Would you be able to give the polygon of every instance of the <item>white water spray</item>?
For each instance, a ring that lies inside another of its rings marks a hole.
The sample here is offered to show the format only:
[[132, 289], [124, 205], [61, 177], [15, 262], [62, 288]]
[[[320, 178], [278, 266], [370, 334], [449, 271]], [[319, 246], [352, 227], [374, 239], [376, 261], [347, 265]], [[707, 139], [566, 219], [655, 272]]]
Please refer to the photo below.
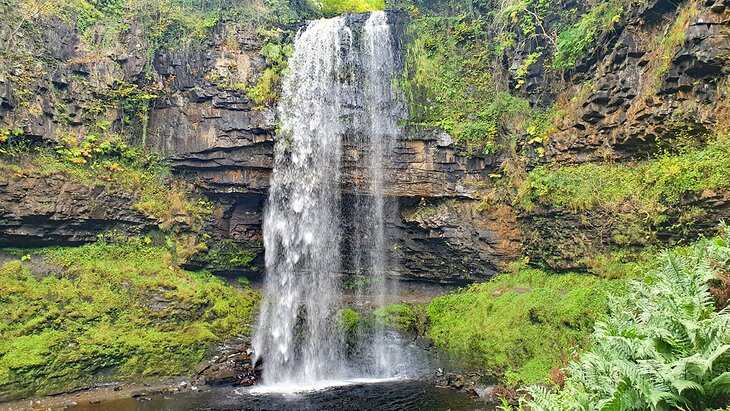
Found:
[[296, 38], [294, 54], [289, 62], [289, 73], [284, 77], [282, 98], [279, 107], [281, 125], [264, 224], [267, 275], [264, 300], [254, 340], [255, 353], [264, 360], [264, 384], [284, 386], [318, 385], [322, 382], [365, 377], [389, 378], [402, 369], [401, 344], [381, 327], [376, 327], [369, 340], [366, 358], [355, 365], [347, 362], [343, 340], [335, 319], [342, 298], [340, 249], [342, 220], [341, 165], [343, 135], [349, 132], [362, 136], [361, 149], [369, 160], [361, 165], [370, 183], [355, 205], [355, 234], [362, 238], [354, 248], [360, 272], [370, 277], [370, 286], [364, 290], [378, 307], [383, 305], [386, 291], [392, 292], [386, 276], [388, 262], [385, 225], [388, 202], [384, 194], [386, 182], [384, 171], [387, 157], [398, 134], [397, 122], [405, 113], [390, 85], [396, 71], [395, 46], [385, 12], [371, 13], [360, 33], [348, 26], [348, 18], [342, 17], [311, 22]]

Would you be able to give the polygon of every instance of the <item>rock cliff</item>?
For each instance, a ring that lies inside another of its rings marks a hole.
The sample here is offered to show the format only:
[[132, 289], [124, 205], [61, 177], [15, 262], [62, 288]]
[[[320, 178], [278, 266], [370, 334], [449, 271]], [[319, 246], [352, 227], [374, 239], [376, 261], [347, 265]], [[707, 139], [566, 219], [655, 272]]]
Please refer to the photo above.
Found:
[[[113, 133], [134, 135], [133, 144], [143, 144], [170, 163], [173, 179], [185, 179], [212, 202], [205, 231], [215, 241], [229, 241], [258, 253], [253, 266], [261, 267], [262, 247], [261, 221], [271, 172], [277, 117], [274, 102], [255, 102], [247, 92], [274, 63], [262, 51], [273, 37], [250, 25], [221, 21], [207, 38], [176, 47], [153, 48], [134, 21], [113, 50], [103, 53], [89, 49], [77, 27], [67, 21], [49, 20], [37, 35], [14, 39], [15, 47], [29, 50], [0, 74], [0, 127], [54, 148], [68, 136]], [[630, 5], [620, 20], [573, 69], [558, 75], [546, 69], [547, 62], [539, 59], [522, 74], [518, 69], [535, 49], [550, 47], [546, 39], [522, 41], [496, 70], [508, 78], [514, 94], [526, 96], [534, 106], [549, 106], [558, 101], [569, 101], [549, 140], [541, 145], [542, 156], [524, 134], [516, 143], [526, 151], [527, 169], [543, 164], [561, 165], [593, 162], [638, 160], [676, 146], [679, 139], [701, 142], [716, 131], [728, 129], [727, 76], [730, 66], [730, 5], [719, 0], [675, 2], [654, 0]], [[447, 133], [429, 128], [404, 128], [387, 171], [390, 182], [387, 195], [398, 205], [397, 218], [389, 222], [388, 233], [398, 262], [392, 272], [405, 278], [444, 282], [466, 282], [489, 278], [525, 254], [558, 269], [585, 268], [572, 254], [610, 248], [610, 232], [623, 229], [598, 213], [582, 213], [546, 206], [526, 212], [507, 202], [486, 200], [491, 176], [503, 172], [504, 152], [476, 155], [464, 151]], [[141, 196], [139, 192], [109, 192], [101, 186], [68, 182], [54, 173], [0, 178], [0, 245], [72, 245], [95, 240], [97, 234], [113, 229], [143, 234], [161, 222], [129, 206]], [[656, 242], [695, 235], [730, 213], [727, 192], [708, 192], [685, 201], [710, 212], [691, 232], [672, 233], [667, 222], [652, 228]], [[366, 155], [350, 137], [343, 157], [345, 199], [363, 194], [364, 176], [357, 164]], [[403, 34], [408, 21], [404, 13], [390, 14], [405, 51], [412, 40]], [[274, 27], [276, 44], [291, 44], [297, 25]], [[674, 33], [676, 40], [661, 48], [656, 44]]]

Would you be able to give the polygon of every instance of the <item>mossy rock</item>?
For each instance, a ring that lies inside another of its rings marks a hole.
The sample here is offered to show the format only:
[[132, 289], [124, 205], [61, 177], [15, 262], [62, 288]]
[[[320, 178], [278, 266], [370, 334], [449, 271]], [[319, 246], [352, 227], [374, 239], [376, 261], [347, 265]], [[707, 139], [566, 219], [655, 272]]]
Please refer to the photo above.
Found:
[[33, 275], [27, 262], [11, 261], [0, 267], [0, 318], [5, 319], [0, 325], [0, 400], [55, 393], [106, 381], [128, 380], [135, 381], [187, 373], [204, 358], [206, 351], [214, 345], [240, 335], [247, 335], [260, 295], [249, 288], [238, 290], [225, 284], [222, 280], [205, 272], [188, 272], [177, 267], [172, 254], [166, 249], [140, 243], [118, 244], [97, 243], [75, 248], [41, 249], [30, 254], [42, 256], [61, 267], [60, 271], [37, 277]]

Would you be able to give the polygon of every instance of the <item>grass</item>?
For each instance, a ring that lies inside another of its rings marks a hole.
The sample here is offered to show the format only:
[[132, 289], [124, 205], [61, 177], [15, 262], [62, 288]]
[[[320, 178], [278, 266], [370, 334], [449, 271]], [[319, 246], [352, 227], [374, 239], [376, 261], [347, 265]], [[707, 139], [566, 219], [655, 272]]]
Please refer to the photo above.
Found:
[[605, 280], [594, 276], [577, 274], [552, 275], [537, 269], [522, 268], [514, 272], [501, 275], [489, 282], [473, 285], [460, 292], [440, 297], [431, 302], [426, 310], [431, 324], [429, 335], [436, 345], [467, 366], [478, 369], [492, 377], [502, 379], [510, 385], [548, 381], [551, 370], [562, 366], [573, 358], [575, 351], [585, 347], [595, 322], [607, 313], [607, 291], [623, 288], [624, 280]]
[[657, 81], [659, 81], [669, 70], [676, 47], [683, 44], [686, 36], [686, 32], [690, 22], [699, 12], [696, 4], [692, 2], [688, 2], [685, 6], [681, 7], [678, 16], [670, 28], [666, 36], [660, 38], [661, 42], [659, 45], [661, 53], [660, 63], [656, 71]]
[[43, 275], [35, 274], [19, 259], [0, 266], [0, 399], [50, 393], [110, 380], [140, 380], [147, 377], [176, 375], [187, 372], [203, 359], [207, 348], [230, 337], [248, 334], [259, 295], [247, 288], [239, 292], [206, 272], [188, 272], [178, 268], [171, 253], [163, 248], [145, 245], [141, 241], [119, 244], [97, 243], [75, 248], [42, 249], [32, 253], [43, 258], [58, 269]]

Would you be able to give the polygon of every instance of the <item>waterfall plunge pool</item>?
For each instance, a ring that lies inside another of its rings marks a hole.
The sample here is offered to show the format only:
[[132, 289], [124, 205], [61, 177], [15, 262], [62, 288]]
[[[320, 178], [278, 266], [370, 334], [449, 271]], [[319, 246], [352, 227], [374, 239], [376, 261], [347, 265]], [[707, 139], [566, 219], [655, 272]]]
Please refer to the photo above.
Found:
[[66, 409], [76, 411], [231, 411], [236, 410], [279, 411], [295, 410], [312, 411], [325, 411], [329, 410], [346, 411], [352, 410], [365, 411], [461, 411], [494, 410], [494, 406], [472, 399], [467, 395], [450, 389], [438, 387], [427, 381], [389, 380], [352, 380], [348, 381], [332, 381], [327, 384], [318, 383], [319, 390], [311, 386], [300, 387], [288, 386], [289, 391], [270, 389], [266, 387], [238, 388], [217, 388], [203, 391], [122, 399], [91, 404], [80, 404]]

